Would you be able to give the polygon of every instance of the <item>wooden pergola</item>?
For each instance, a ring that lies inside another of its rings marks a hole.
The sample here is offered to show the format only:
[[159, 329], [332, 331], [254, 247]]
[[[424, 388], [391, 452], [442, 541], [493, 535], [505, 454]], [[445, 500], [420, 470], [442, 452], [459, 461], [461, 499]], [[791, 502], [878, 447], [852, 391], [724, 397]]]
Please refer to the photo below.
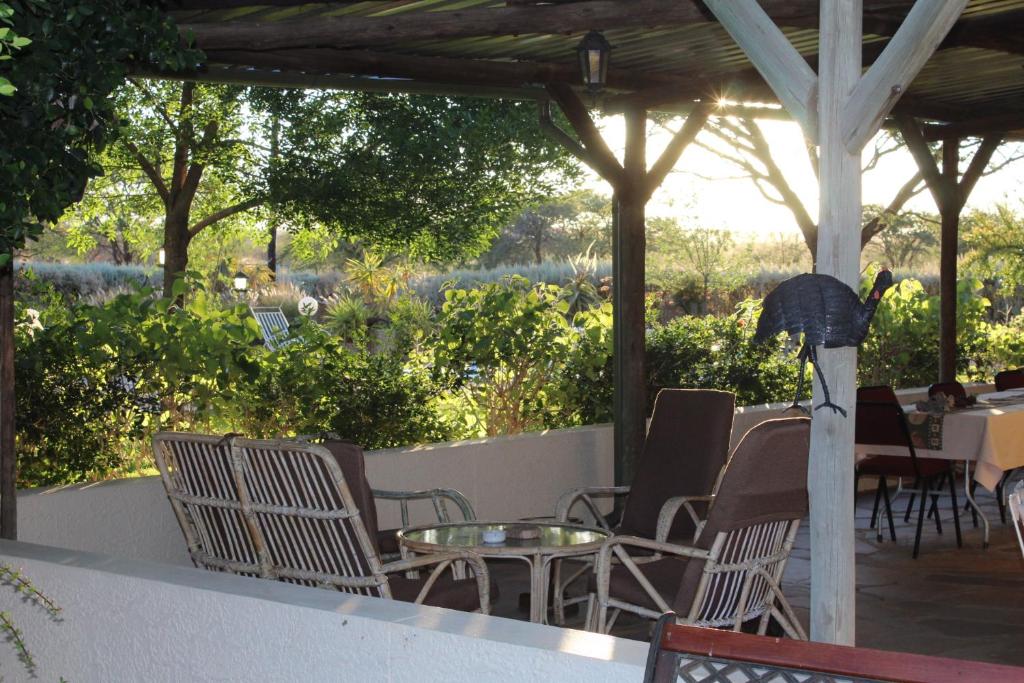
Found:
[[[861, 207], [861, 150], [883, 124], [900, 127], [943, 214], [941, 380], [955, 375], [956, 246], [959, 212], [993, 152], [1003, 140], [1024, 138], [1024, 0], [505, 0], [261, 0], [171, 0], [171, 14], [209, 58], [195, 80], [256, 85], [529, 99], [539, 102], [539, 124], [608, 182], [614, 191], [615, 431], [617, 481], [626, 482], [643, 444], [646, 409], [644, 359], [645, 205], [721, 100], [781, 104], [821, 153], [818, 270], [858, 287]], [[813, 640], [854, 643], [853, 419], [823, 411], [814, 415], [810, 474], [812, 566], [811, 632]], [[581, 87], [575, 47], [584, 33], [601, 30], [614, 47], [605, 90], [595, 107], [626, 117], [626, 147], [620, 162], [600, 135]], [[856, 349], [819, 350], [834, 401], [852, 411], [855, 404]], [[649, 164], [645, 154], [648, 113], [659, 109], [688, 115], [660, 158]], [[958, 169], [960, 140], [980, 136], [984, 141], [967, 169]], [[552, 103], [560, 108], [573, 130], [560, 129], [549, 114]], [[943, 141], [942, 167], [933, 158], [927, 142]]]

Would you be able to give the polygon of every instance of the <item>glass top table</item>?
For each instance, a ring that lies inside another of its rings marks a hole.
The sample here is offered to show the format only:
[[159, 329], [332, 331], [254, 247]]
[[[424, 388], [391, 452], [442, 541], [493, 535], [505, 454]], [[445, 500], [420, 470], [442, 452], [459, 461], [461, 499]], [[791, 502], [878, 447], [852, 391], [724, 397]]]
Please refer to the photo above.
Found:
[[[438, 553], [456, 549], [470, 551], [486, 557], [518, 559], [527, 563], [531, 571], [531, 597], [530, 620], [539, 623], [545, 622], [551, 563], [556, 559], [594, 555], [611, 535], [610, 531], [571, 524], [519, 522], [457, 522], [459, 523], [436, 524], [407, 528], [398, 533], [399, 542], [405, 551], [422, 554]], [[538, 537], [527, 539], [510, 538], [508, 533], [516, 527], [535, 527], [539, 532]], [[484, 531], [504, 530], [507, 539], [500, 543], [488, 543], [484, 541]]]

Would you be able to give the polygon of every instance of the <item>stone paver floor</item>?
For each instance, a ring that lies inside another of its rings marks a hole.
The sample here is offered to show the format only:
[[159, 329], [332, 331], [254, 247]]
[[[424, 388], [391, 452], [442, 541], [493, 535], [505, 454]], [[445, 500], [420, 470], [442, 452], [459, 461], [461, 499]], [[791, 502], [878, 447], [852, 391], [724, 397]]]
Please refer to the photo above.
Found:
[[[937, 535], [934, 524], [926, 519], [919, 559], [913, 560], [911, 554], [916, 518], [904, 524], [902, 513], [908, 500], [904, 493], [894, 503], [897, 543], [889, 542], [887, 530], [881, 543], [868, 527], [874, 494], [861, 494], [857, 507], [857, 644], [865, 647], [971, 659], [1024, 666], [1024, 564], [1012, 526], [1001, 524], [994, 496], [978, 488], [978, 500], [992, 524], [991, 546], [983, 550], [981, 528], [973, 528], [969, 513], [961, 513], [964, 547], [956, 548], [948, 492], [940, 501], [944, 534]], [[785, 576], [784, 589], [806, 629], [808, 624], [810, 557], [808, 525], [803, 524]], [[529, 583], [523, 563], [502, 562], [489, 565], [502, 593], [494, 611], [495, 615], [526, 619], [524, 595]], [[623, 614], [613, 633], [630, 638], [647, 639], [648, 624]], [[567, 626], [580, 627], [583, 611], [570, 617]]]

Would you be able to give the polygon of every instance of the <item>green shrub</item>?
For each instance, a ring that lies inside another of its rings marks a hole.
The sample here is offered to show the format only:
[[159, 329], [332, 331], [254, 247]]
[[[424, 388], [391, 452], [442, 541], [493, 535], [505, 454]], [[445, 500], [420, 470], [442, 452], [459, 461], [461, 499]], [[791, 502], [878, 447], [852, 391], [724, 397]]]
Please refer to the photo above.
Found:
[[406, 363], [395, 355], [352, 350], [314, 323], [304, 323], [299, 330], [299, 340], [267, 355], [258, 375], [240, 385], [234, 400], [240, 410], [237, 427], [248, 435], [272, 437], [331, 432], [369, 449], [394, 447], [447, 439], [448, 432], [433, 407], [438, 390], [425, 369]]
[[470, 290], [448, 290], [439, 321], [439, 335], [435, 350], [436, 371], [452, 379], [476, 409], [487, 435], [511, 434], [543, 428], [549, 414], [557, 410], [552, 400], [552, 392], [557, 393], [556, 376], [569, 351], [571, 335], [565, 316], [569, 306], [555, 285], [533, 286], [525, 278], [513, 276], [500, 283], [486, 285]]
[[782, 343], [752, 344], [757, 310], [751, 301], [737, 309], [735, 314], [725, 317], [706, 317], [684, 316], [673, 320], [667, 324], [654, 326], [647, 336], [647, 366], [651, 404], [656, 391], [664, 387], [711, 388], [735, 392], [738, 405], [790, 400], [795, 390], [798, 368], [794, 352], [786, 351]]

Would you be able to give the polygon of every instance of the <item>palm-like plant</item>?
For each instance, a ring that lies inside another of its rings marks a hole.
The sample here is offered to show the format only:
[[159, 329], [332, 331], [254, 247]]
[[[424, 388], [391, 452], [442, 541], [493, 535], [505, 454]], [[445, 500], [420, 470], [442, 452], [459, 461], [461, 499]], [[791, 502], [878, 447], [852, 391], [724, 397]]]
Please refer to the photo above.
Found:
[[588, 246], [588, 251], [566, 259], [572, 270], [572, 274], [569, 279], [562, 287], [560, 294], [561, 299], [568, 302], [569, 308], [566, 314], [570, 320], [578, 313], [600, 303], [601, 297], [594, 283], [599, 261]]

